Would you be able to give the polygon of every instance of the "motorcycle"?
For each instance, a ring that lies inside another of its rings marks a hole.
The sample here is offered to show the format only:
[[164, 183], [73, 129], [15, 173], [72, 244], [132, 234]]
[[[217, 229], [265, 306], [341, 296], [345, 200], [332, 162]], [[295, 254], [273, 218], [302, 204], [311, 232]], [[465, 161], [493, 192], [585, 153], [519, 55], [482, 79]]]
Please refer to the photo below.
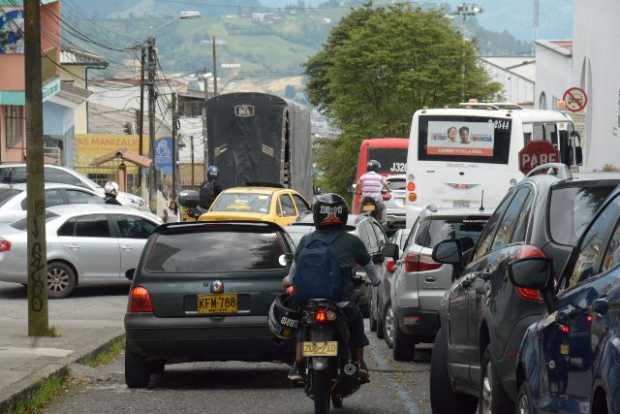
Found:
[[302, 374], [304, 381], [306, 394], [314, 400], [315, 414], [329, 414], [332, 403], [335, 408], [341, 408], [343, 404], [343, 399], [355, 393], [361, 387], [358, 365], [353, 361], [350, 346], [350, 331], [344, 310], [348, 303], [337, 303], [324, 299], [309, 299], [302, 308], [302, 314], [300, 325], [303, 356]]

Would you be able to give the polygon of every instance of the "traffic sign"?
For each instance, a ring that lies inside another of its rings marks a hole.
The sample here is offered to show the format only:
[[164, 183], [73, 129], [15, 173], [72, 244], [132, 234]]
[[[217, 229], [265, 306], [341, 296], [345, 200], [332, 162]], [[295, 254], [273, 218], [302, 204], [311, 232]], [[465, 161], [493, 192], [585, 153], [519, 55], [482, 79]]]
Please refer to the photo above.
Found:
[[522, 173], [526, 175], [537, 166], [549, 163], [555, 163], [560, 162], [560, 158], [558, 150], [548, 141], [531, 141], [518, 153], [519, 164], [519, 168]]
[[581, 88], [575, 87], [570, 88], [564, 93], [563, 98], [567, 109], [572, 112], [579, 112], [583, 111], [586, 107], [588, 102], [588, 96], [586, 92]]

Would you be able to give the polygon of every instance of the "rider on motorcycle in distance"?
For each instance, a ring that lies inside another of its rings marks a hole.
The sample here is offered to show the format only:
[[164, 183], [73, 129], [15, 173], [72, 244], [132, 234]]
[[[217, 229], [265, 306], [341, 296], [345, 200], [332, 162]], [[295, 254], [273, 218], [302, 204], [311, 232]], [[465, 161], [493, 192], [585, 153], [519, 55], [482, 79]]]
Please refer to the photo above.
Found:
[[378, 221], [382, 222], [384, 218], [385, 206], [382, 193], [385, 191], [389, 191], [385, 177], [378, 173], [381, 168], [381, 164], [375, 160], [370, 160], [367, 164], [367, 172], [360, 177], [357, 186], [358, 191], [361, 191], [361, 199], [363, 204], [365, 198], [370, 198], [374, 200], [377, 210]]
[[[364, 347], [369, 346], [369, 340], [365, 334], [363, 316], [357, 304], [353, 301], [355, 293], [354, 278], [354, 268], [359, 267], [364, 270], [373, 285], [377, 286], [381, 283], [366, 247], [358, 237], [347, 232], [346, 226], [348, 215], [348, 208], [345, 200], [337, 194], [323, 194], [316, 197], [313, 207], [313, 214], [316, 231], [303, 237], [297, 247], [295, 254], [296, 260], [306, 244], [311, 237], [331, 239], [335, 232], [341, 233], [333, 243], [332, 248], [346, 277], [343, 301], [350, 301], [348, 306], [344, 310], [351, 332], [351, 347], [353, 358], [358, 365], [360, 377], [364, 382], [368, 382], [368, 370], [364, 360]], [[289, 374], [289, 379], [294, 382], [303, 381], [299, 371], [303, 358], [301, 349], [299, 345], [296, 354], [296, 360]], [[283, 281], [283, 286], [286, 288], [292, 285], [295, 272], [295, 262], [293, 262], [288, 275]]]

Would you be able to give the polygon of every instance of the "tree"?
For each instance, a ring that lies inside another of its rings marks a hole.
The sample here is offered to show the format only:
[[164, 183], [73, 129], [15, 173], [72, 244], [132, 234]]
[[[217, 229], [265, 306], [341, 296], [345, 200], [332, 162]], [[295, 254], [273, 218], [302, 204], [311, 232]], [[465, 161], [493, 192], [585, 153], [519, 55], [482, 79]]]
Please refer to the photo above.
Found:
[[308, 60], [305, 67], [308, 78], [308, 91], [311, 102], [330, 118], [343, 132], [338, 140], [325, 143], [318, 150], [318, 164], [327, 178], [327, 189], [343, 193], [351, 182], [351, 172], [355, 165], [361, 140], [368, 137], [408, 136], [412, 116], [415, 111], [424, 107], [440, 107], [459, 104], [464, 90], [466, 98], [489, 99], [500, 90], [500, 86], [492, 82], [477, 62], [478, 52], [471, 43], [463, 40], [450, 21], [439, 11], [427, 11], [407, 5], [400, 5], [374, 9], [367, 5], [352, 12], [334, 28], [322, 50]]

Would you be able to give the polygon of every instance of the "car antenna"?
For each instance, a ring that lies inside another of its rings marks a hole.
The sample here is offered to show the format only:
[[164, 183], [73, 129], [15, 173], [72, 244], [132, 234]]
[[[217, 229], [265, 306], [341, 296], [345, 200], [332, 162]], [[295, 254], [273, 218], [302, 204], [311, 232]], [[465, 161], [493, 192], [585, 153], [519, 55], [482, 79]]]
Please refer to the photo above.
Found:
[[481, 201], [479, 211], [483, 212], [485, 211], [484, 202], [484, 190], [482, 190], [481, 195]]

